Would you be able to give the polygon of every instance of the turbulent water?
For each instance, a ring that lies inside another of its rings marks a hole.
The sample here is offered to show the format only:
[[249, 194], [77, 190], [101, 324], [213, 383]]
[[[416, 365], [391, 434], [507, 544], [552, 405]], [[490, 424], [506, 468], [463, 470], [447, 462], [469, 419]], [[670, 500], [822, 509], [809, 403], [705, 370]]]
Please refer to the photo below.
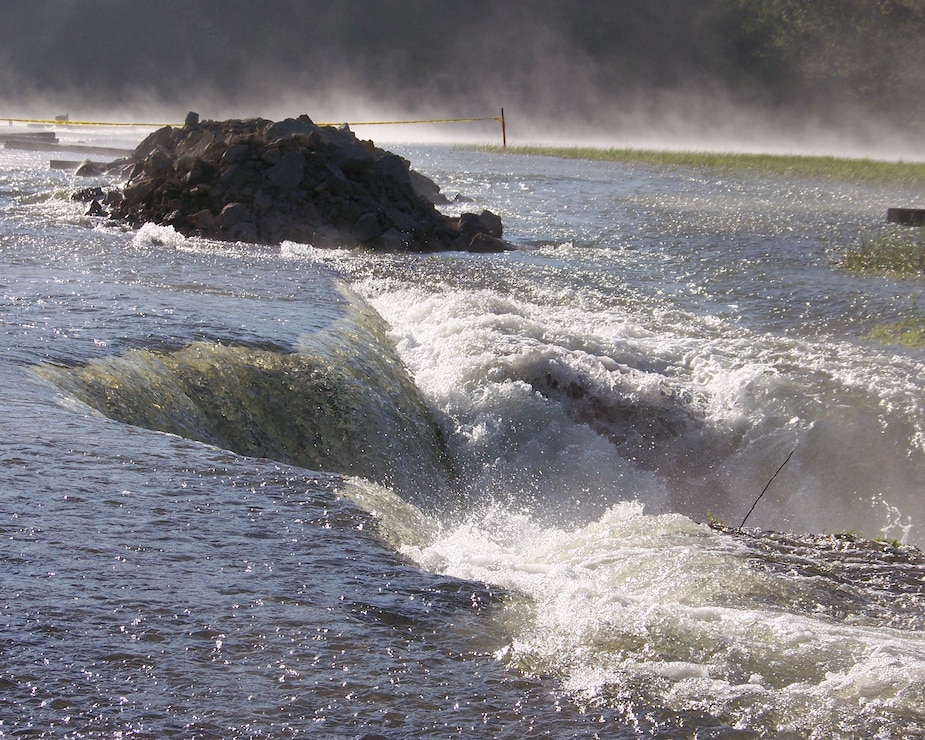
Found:
[[[190, 239], [151, 224], [135, 232], [92, 218], [70, 195], [91, 182], [48, 168], [47, 155], [0, 149], [0, 573], [0, 737], [607, 737], [925, 737], [925, 559], [915, 547], [925, 545], [925, 352], [867, 340], [875, 327], [919, 316], [921, 283], [851, 275], [839, 268], [838, 256], [860, 236], [882, 230], [886, 207], [915, 203], [916, 192], [763, 176], [494, 155], [442, 147], [403, 147], [399, 151], [461, 201], [444, 210], [496, 210], [518, 250], [505, 254], [382, 255], [293, 244], [267, 248]], [[145, 132], [62, 131], [61, 137], [132, 146]]]

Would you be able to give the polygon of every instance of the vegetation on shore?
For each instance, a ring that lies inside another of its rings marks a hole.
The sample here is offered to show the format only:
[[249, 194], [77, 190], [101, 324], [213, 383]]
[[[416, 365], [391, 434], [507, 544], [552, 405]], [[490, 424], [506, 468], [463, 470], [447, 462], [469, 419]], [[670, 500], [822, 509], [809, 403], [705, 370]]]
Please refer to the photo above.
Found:
[[841, 261], [841, 265], [856, 275], [886, 275], [905, 278], [915, 278], [925, 276], [925, 231], [919, 228], [904, 228], [884, 232], [862, 238], [858, 244], [848, 249]]
[[750, 170], [790, 177], [820, 178], [872, 184], [887, 184], [901, 186], [925, 186], [925, 162], [886, 161], [870, 159], [836, 157], [694, 151], [678, 151], [626, 148], [603, 148], [571, 146], [523, 145], [504, 147], [491, 145], [473, 147], [478, 151], [599, 161], [630, 162], [666, 167], [688, 167], [699, 169], [730, 171]]
[[905, 320], [877, 325], [865, 336], [866, 339], [883, 344], [892, 344], [915, 348], [925, 348], [925, 318], [911, 318]]
[[[863, 237], [858, 244], [849, 248], [840, 261], [841, 266], [858, 276], [864, 277], [885, 276], [903, 279], [920, 279], [925, 277], [925, 230], [918, 228], [900, 228]], [[883, 344], [901, 345], [916, 348], [925, 348], [925, 317], [918, 316], [876, 325], [865, 335], [866, 339]]]
[[[905, 279], [922, 279], [925, 275], [925, 230], [904, 228], [890, 230], [863, 237], [858, 243], [847, 250], [840, 261], [841, 266], [856, 275], [862, 277], [884, 276]], [[864, 339], [886, 345], [900, 345], [913, 348], [925, 348], [925, 317], [917, 316], [900, 320], [877, 324], [867, 332]]]

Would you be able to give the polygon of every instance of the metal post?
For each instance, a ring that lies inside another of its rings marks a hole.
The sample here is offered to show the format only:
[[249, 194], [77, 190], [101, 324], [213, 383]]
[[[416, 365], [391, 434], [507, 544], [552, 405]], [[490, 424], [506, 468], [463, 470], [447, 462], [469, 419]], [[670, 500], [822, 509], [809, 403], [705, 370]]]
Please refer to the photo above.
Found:
[[502, 130], [503, 148], [506, 149], [507, 145], [506, 129], [506, 125], [504, 112], [504, 108], [502, 106], [501, 111], [501, 122]]

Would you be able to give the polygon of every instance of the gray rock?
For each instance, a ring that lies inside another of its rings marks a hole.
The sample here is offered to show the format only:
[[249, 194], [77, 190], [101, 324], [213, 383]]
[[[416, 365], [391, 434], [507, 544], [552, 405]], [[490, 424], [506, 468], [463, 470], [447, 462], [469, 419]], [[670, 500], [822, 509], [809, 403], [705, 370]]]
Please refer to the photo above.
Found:
[[399, 183], [410, 186], [411, 184], [411, 177], [409, 173], [409, 165], [407, 161], [397, 155], [391, 153], [387, 153], [378, 159], [377, 163], [377, 167], [383, 174]]
[[205, 231], [211, 228], [215, 225], [215, 220], [211, 212], [207, 209], [203, 209], [189, 217], [189, 221], [194, 228]]
[[404, 232], [408, 232], [414, 229], [418, 222], [413, 215], [395, 207], [390, 207], [385, 209], [384, 214], [389, 221], [398, 229]]
[[379, 236], [384, 232], [378, 218], [375, 214], [367, 212], [361, 216], [354, 225], [354, 235], [357, 240], [361, 242], [367, 242]]
[[410, 183], [415, 193], [433, 204], [445, 204], [449, 203], [449, 199], [442, 193], [440, 187], [429, 178], [413, 170], [409, 170]]
[[225, 149], [221, 157], [222, 162], [230, 164], [240, 162], [248, 156], [250, 151], [248, 146], [238, 143], [240, 144], [232, 144]]
[[168, 154], [161, 150], [157, 149], [150, 153], [144, 161], [143, 170], [146, 175], [157, 177], [168, 174], [172, 169], [172, 161]]
[[360, 143], [356, 143], [344, 147], [340, 150], [339, 165], [340, 170], [347, 176], [353, 178], [361, 176], [369, 171], [374, 167], [375, 163], [374, 157], [370, 151]]
[[96, 177], [101, 176], [106, 173], [106, 168], [89, 160], [85, 160], [76, 170], [75, 174], [80, 177]]
[[498, 238], [489, 235], [485, 233], [477, 233], [467, 241], [465, 237], [461, 237], [461, 242], [459, 248], [465, 251], [480, 253], [490, 253], [507, 251], [511, 249], [511, 245]]
[[248, 222], [239, 222], [227, 229], [227, 235], [231, 240], [252, 243], [256, 242], [258, 234], [256, 224]]
[[133, 169], [120, 200], [112, 200], [111, 217], [137, 225], [147, 222], [169, 224], [186, 234], [198, 234], [213, 238], [277, 244], [286, 239], [323, 246], [353, 246], [360, 244], [376, 249], [425, 251], [468, 248], [490, 252], [510, 246], [501, 241], [501, 220], [489, 211], [452, 218], [439, 213], [432, 202], [440, 197], [436, 184], [412, 170], [405, 159], [359, 139], [346, 127], [318, 127], [306, 116], [274, 123], [263, 119], [191, 122], [181, 128], [166, 127], [151, 134], [136, 149], [131, 159], [119, 165]]
[[297, 151], [290, 151], [281, 157], [279, 161], [267, 171], [267, 178], [278, 188], [284, 191], [293, 189], [298, 186], [304, 175], [306, 161], [304, 155]]
[[229, 228], [239, 223], [251, 221], [251, 215], [250, 210], [244, 203], [234, 202], [226, 205], [221, 211], [217, 219], [217, 223], [224, 228]]
[[263, 137], [266, 143], [271, 144], [295, 135], [309, 136], [315, 131], [316, 127], [309, 121], [302, 119], [297, 119], [289, 118], [282, 121], [270, 124], [263, 132]]
[[483, 210], [478, 217], [480, 223], [487, 233], [494, 237], [501, 238], [503, 234], [503, 227], [501, 218], [496, 214], [487, 210]]

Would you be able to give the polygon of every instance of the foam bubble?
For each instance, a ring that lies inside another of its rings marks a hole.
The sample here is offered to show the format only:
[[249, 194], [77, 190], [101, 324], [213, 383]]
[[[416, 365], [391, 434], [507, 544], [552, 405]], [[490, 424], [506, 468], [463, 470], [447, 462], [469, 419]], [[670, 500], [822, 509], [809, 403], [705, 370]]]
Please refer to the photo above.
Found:
[[162, 225], [151, 223], [146, 223], [138, 229], [131, 241], [135, 247], [148, 249], [153, 248], [176, 248], [185, 244], [187, 239], [171, 226]]

